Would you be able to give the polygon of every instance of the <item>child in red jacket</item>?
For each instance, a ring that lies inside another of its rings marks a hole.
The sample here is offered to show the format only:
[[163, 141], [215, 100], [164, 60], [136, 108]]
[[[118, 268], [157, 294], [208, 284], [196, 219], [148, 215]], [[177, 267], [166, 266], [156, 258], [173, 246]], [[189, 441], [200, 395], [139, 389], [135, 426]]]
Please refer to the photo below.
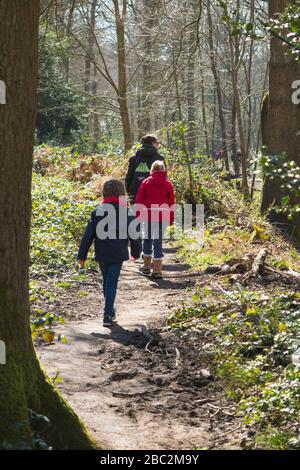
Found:
[[174, 191], [172, 185], [168, 179], [165, 166], [162, 161], [157, 161], [152, 164], [150, 176], [141, 183], [135, 202], [136, 206], [142, 204], [144, 208], [140, 210], [136, 207], [138, 213], [140, 213], [140, 217], [143, 222], [143, 241], [142, 243], [144, 264], [141, 269], [142, 273], [147, 275], [151, 274], [152, 255], [153, 257], [153, 268], [152, 277], [158, 279], [162, 279], [162, 267], [163, 251], [162, 246], [163, 238], [166, 228], [174, 223]]

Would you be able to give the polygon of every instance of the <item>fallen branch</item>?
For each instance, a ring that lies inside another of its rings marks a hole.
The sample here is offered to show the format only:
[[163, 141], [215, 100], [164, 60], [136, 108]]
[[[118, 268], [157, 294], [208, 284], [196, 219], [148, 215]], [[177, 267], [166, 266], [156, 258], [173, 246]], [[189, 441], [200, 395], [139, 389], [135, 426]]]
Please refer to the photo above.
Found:
[[250, 279], [254, 279], [264, 275], [266, 273], [265, 271], [265, 267], [266, 259], [269, 253], [267, 249], [262, 249], [258, 254], [254, 260], [251, 270], [243, 276], [242, 281], [245, 282], [249, 281]]
[[212, 265], [208, 266], [204, 272], [206, 274], [211, 274], [222, 275], [238, 273], [244, 273], [248, 271], [251, 267], [253, 262], [254, 257], [252, 254], [248, 254], [241, 258], [232, 258], [227, 261], [222, 265]]
[[114, 397], [125, 398], [131, 398], [139, 396], [141, 396], [141, 397], [149, 393], [147, 392], [149, 391], [135, 392], [119, 392], [113, 391], [112, 394]]
[[262, 249], [258, 254], [253, 263], [251, 271], [251, 275], [254, 277], [257, 277], [258, 275], [262, 275], [264, 274], [264, 270], [266, 259], [269, 253], [267, 249]]
[[283, 278], [284, 279], [288, 280], [290, 282], [295, 282], [299, 283], [300, 281], [300, 273], [297, 272], [291, 269], [290, 269], [287, 271], [283, 271], [271, 266], [266, 266], [266, 272], [270, 274], [274, 274]]

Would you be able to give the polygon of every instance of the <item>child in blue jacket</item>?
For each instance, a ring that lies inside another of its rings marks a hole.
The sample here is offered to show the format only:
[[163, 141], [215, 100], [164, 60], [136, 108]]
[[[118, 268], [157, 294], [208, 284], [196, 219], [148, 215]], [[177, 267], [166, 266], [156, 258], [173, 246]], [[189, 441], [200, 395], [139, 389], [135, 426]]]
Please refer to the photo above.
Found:
[[116, 317], [114, 305], [117, 289], [118, 282], [123, 262], [129, 260], [128, 243], [130, 241], [131, 249], [131, 256], [136, 259], [140, 257], [141, 251], [141, 244], [137, 229], [135, 237], [129, 236], [129, 226], [135, 219], [131, 213], [126, 200], [126, 192], [124, 184], [119, 179], [111, 179], [106, 181], [103, 187], [103, 199], [101, 203], [92, 213], [81, 242], [77, 258], [82, 268], [84, 266], [90, 246], [94, 241], [95, 251], [95, 259], [99, 264], [103, 279], [103, 292], [105, 301], [103, 326], [108, 327], [112, 326]]

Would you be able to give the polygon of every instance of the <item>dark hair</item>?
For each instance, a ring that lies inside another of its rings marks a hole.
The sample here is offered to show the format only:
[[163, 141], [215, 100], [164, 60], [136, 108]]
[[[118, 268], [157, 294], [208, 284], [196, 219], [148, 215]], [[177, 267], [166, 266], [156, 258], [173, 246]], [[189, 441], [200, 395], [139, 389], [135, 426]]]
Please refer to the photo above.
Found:
[[153, 144], [158, 142], [158, 139], [156, 135], [150, 134], [146, 134], [148, 135], [143, 136], [141, 140], [141, 144], [143, 145], [147, 145], [152, 146]]
[[126, 191], [124, 183], [121, 180], [113, 178], [106, 181], [103, 186], [103, 197], [117, 196], [116, 197], [126, 196]]

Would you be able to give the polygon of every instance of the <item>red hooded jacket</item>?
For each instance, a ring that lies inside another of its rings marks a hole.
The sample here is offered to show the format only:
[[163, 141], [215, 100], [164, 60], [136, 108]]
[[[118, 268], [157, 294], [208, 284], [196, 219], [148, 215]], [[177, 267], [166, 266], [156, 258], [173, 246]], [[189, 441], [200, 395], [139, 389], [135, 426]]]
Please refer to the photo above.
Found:
[[136, 205], [140, 204], [144, 205], [147, 209], [140, 212], [141, 219], [156, 222], [168, 222], [172, 225], [174, 222], [174, 207], [171, 211], [170, 209], [174, 204], [174, 193], [173, 186], [167, 178], [166, 172], [162, 171], [155, 171], [141, 183], [135, 202]]

